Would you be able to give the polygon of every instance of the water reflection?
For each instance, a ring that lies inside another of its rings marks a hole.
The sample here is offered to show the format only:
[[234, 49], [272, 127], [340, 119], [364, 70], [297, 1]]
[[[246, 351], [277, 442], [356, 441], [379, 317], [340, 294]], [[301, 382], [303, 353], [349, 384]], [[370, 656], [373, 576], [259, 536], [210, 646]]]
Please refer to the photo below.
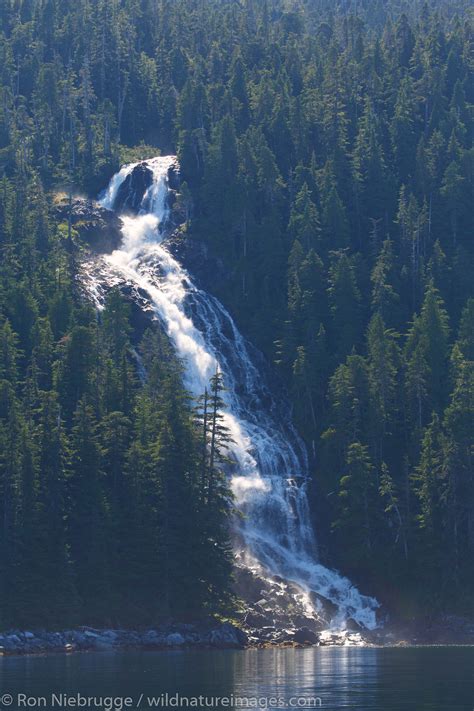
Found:
[[367, 708], [376, 708], [377, 664], [380, 650], [343, 647], [300, 650], [262, 650], [234, 656], [234, 695], [271, 696], [290, 698], [321, 698], [322, 708], [360, 708], [358, 701], [362, 698]]
[[[52, 692], [89, 695], [132, 696], [136, 700], [140, 695], [158, 697], [166, 693], [170, 695], [217, 697], [246, 697], [252, 700], [248, 708], [261, 708], [266, 698], [287, 699], [280, 708], [298, 708], [290, 705], [290, 699], [320, 697], [322, 709], [355, 709], [363, 711], [471, 711], [474, 707], [474, 648], [377, 649], [347, 648], [342, 647], [299, 650], [251, 650], [244, 652], [156, 652], [89, 653], [61, 656], [18, 658], [0, 658], [0, 695], [6, 693], [50, 697]], [[213, 708], [236, 708], [218, 703]], [[144, 701], [141, 708], [149, 708]], [[19, 708], [14, 703], [9, 709]]]

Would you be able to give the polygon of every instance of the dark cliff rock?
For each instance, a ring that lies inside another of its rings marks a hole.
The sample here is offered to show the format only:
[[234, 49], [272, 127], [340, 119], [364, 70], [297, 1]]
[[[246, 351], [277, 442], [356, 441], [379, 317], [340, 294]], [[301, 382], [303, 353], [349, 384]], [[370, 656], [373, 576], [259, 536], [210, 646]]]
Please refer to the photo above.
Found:
[[139, 163], [123, 181], [118, 190], [113, 207], [115, 211], [120, 213], [129, 212], [136, 213], [139, 211], [142, 200], [145, 193], [152, 183], [153, 179], [153, 174], [150, 168], [144, 163]]
[[170, 166], [168, 172], [168, 187], [167, 206], [169, 211], [168, 220], [168, 224], [164, 227], [169, 233], [186, 222], [186, 215], [184, 210], [178, 199], [180, 186], [181, 182], [179, 165], [177, 161]]
[[168, 180], [169, 188], [174, 191], [178, 191], [180, 186], [181, 181], [179, 164], [177, 161], [171, 165], [168, 171]]
[[95, 252], [104, 253], [109, 253], [118, 248], [122, 239], [121, 229], [122, 223], [120, 219], [115, 213], [108, 210], [95, 201], [79, 197], [73, 197], [71, 207], [67, 198], [62, 198], [54, 207], [55, 216], [59, 222], [68, 222], [70, 213], [72, 227], [79, 235], [80, 239], [86, 242]]

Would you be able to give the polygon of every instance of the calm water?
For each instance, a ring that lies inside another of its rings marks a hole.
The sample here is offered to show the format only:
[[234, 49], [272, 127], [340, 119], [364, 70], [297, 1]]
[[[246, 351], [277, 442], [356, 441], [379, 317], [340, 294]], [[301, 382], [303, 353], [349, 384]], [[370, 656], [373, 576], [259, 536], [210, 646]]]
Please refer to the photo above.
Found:
[[[116, 697], [116, 709], [126, 702], [123, 708], [157, 708], [197, 708], [257, 708], [263, 708], [276, 701], [278, 708], [298, 708], [347, 709], [387, 711], [474, 711], [474, 647], [439, 648], [385, 649], [319, 648], [304, 650], [264, 650], [209, 652], [156, 652], [90, 653], [56, 656], [0, 659], [0, 708], [26, 708], [56, 708], [111, 709], [108, 698], [83, 699], [88, 696]], [[51, 693], [66, 694], [68, 698], [52, 700]], [[168, 706], [162, 694], [168, 693]], [[214, 697], [227, 697], [222, 703]], [[198, 701], [191, 698], [208, 697]]]

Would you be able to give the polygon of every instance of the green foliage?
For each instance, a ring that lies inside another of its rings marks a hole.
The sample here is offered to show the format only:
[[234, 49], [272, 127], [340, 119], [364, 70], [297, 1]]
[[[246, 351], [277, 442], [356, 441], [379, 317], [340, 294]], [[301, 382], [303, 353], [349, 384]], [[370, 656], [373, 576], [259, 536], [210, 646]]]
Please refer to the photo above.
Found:
[[[165, 337], [157, 330], [146, 331], [139, 346], [147, 381], [140, 385], [131, 340], [131, 307], [117, 289], [110, 290], [100, 317], [80, 298], [63, 272], [68, 246], [67, 237], [39, 257], [30, 277], [30, 289], [14, 289], [12, 279], [23, 267], [14, 263], [5, 270], [0, 307], [0, 510], [2, 525], [0, 540], [0, 625], [59, 627], [74, 624], [148, 624], [172, 615], [181, 618], [229, 610], [233, 604], [230, 588], [232, 559], [227, 536], [231, 503], [222, 466], [227, 438], [222, 423], [221, 375], [210, 381], [211, 430], [204, 440], [183, 384], [180, 368]], [[8, 214], [15, 247], [21, 254], [27, 236]], [[203, 447], [208, 461], [206, 481], [201, 480]]]

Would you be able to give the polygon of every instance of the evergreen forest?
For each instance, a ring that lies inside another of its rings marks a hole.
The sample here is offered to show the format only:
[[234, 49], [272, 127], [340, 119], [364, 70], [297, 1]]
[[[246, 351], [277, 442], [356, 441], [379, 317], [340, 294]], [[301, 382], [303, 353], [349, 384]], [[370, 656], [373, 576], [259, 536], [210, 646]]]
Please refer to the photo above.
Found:
[[[287, 391], [297, 429], [308, 447], [311, 473], [310, 503], [323, 563], [337, 568], [399, 616], [455, 611], [474, 615], [474, 121], [473, 7], [469, 0], [0, 0], [0, 628], [84, 624], [148, 625], [164, 618], [192, 619], [209, 614], [231, 615], [235, 608], [229, 523], [233, 507], [226, 477], [223, 378], [217, 372], [200, 400], [192, 400], [183, 385], [182, 368], [162, 330], [152, 323], [137, 339], [132, 307], [118, 290], [112, 290], [100, 315], [85, 298], [77, 278], [83, 246], [53, 208], [59, 194], [97, 196], [121, 165], [139, 155], [178, 154], [186, 219], [181, 229], [186, 240], [202, 243], [222, 268], [205, 286], [225, 304], [248, 339], [261, 350], [274, 370], [275, 386]], [[137, 353], [148, 375], [140, 378]]]

